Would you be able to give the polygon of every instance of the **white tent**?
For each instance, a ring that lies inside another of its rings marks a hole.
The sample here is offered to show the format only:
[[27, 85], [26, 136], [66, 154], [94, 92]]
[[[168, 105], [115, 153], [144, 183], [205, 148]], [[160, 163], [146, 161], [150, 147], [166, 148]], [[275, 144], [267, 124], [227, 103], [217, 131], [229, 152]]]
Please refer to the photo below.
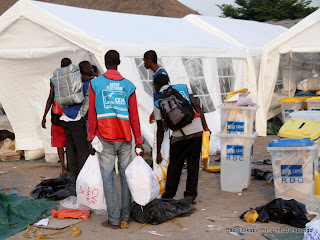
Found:
[[319, 76], [320, 70], [320, 10], [311, 14], [274, 40], [266, 45], [263, 50], [263, 54], [258, 85], [258, 104], [261, 106], [257, 113], [256, 124], [256, 128], [259, 135], [266, 135], [266, 126], [267, 120], [280, 112], [280, 99], [289, 96], [293, 96], [297, 85], [300, 81], [313, 76]]
[[[257, 102], [257, 80], [258, 78], [263, 46], [283, 33], [288, 30], [286, 28], [269, 24], [253, 21], [233, 19], [216, 17], [196, 15], [191, 14], [183, 18], [192, 23], [201, 26], [205, 29], [218, 35], [240, 47], [243, 48], [246, 54], [246, 83], [244, 84], [239, 81], [230, 84], [232, 91], [237, 90], [244, 86], [248, 87], [249, 91], [251, 92], [250, 96]], [[222, 89], [220, 91], [226, 93], [223, 88], [223, 84], [220, 84]], [[236, 66], [235, 62], [233, 65]]]
[[200, 24], [191, 23], [190, 20], [117, 13], [78, 8], [27, 0], [20, 0], [0, 17], [0, 67], [2, 74], [0, 81], [0, 100], [5, 110], [16, 135], [16, 149], [29, 150], [44, 148], [46, 153], [53, 153], [57, 150], [50, 147], [50, 114], [48, 114], [47, 129], [43, 130], [40, 125], [49, 89], [49, 80], [54, 69], [59, 67], [60, 61], [63, 57], [68, 57], [76, 64], [83, 60], [88, 60], [97, 65], [101, 72], [105, 70], [103, 58], [106, 51], [113, 49], [118, 50], [121, 56], [120, 72], [137, 86], [137, 96], [142, 132], [147, 142], [152, 144], [153, 134], [153, 126], [148, 123], [148, 119], [153, 107], [151, 92], [152, 73], [144, 68], [142, 58], [145, 51], [152, 49], [158, 53], [159, 63], [165, 67], [173, 84], [184, 83], [189, 85], [205, 110], [208, 124], [213, 133], [220, 132], [220, 111], [213, 111], [221, 102], [221, 95], [219, 81], [232, 78], [236, 89], [250, 86], [247, 61], [248, 53], [246, 49], [220, 33], [205, 28]]

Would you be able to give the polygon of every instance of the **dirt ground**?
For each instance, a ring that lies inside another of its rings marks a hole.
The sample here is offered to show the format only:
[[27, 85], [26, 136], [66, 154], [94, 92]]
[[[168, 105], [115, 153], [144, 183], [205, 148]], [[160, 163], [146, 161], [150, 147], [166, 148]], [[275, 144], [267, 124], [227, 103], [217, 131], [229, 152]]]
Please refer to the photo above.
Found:
[[[199, 179], [198, 196], [196, 205], [197, 211], [188, 217], [180, 218], [176, 221], [169, 221], [157, 226], [149, 225], [143, 226], [133, 221], [126, 230], [115, 230], [106, 228], [101, 226], [101, 222], [106, 220], [107, 216], [98, 215], [92, 214], [89, 220], [81, 222], [76, 225], [81, 231], [81, 235], [75, 239], [83, 240], [98, 239], [175, 239], [179, 240], [198, 239], [204, 240], [209, 239], [265, 239], [258, 230], [263, 228], [277, 231], [280, 229], [293, 228], [287, 225], [279, 224], [273, 222], [267, 223], [258, 223], [250, 224], [239, 219], [239, 216], [245, 211], [265, 204], [275, 198], [273, 185], [263, 180], [251, 180], [251, 184], [248, 188], [243, 190], [241, 194], [220, 191], [220, 173], [210, 173], [200, 169]], [[20, 196], [29, 196], [30, 193], [38, 183], [45, 178], [57, 178], [61, 172], [59, 163], [46, 163], [42, 161], [20, 161], [18, 162], [0, 162], [0, 172], [6, 172], [0, 176], [0, 188], [6, 187], [9, 188], [17, 187]], [[270, 140], [277, 138], [275, 136], [268, 136], [266, 137], [257, 137], [254, 146], [253, 157], [253, 161], [267, 159], [271, 158], [266, 148]], [[182, 176], [178, 193], [176, 198], [182, 198], [185, 186], [186, 170], [184, 170]], [[242, 229], [246, 231], [243, 236], [235, 236], [225, 230], [228, 227], [234, 227]], [[10, 240], [19, 240], [24, 239], [22, 232], [7, 239]], [[253, 165], [252, 168], [259, 168], [265, 170], [271, 169], [271, 165]], [[149, 231], [154, 231], [158, 234], [164, 234], [165, 236], [152, 235]], [[216, 160], [211, 160], [211, 165], [215, 165], [219, 164]], [[212, 225], [213, 230], [208, 230], [208, 225]], [[182, 225], [183, 231], [177, 231]], [[120, 177], [116, 176], [118, 183]]]

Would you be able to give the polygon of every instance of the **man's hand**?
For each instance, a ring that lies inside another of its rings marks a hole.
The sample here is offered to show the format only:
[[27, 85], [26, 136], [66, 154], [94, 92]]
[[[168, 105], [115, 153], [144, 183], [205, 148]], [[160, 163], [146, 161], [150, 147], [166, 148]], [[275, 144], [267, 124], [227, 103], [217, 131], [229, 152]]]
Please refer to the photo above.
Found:
[[156, 163], [159, 164], [161, 163], [163, 159], [162, 160], [162, 156], [160, 152], [157, 153]]
[[93, 148], [91, 142], [89, 142], [89, 151], [90, 155], [95, 155], [96, 150], [94, 149]]
[[152, 124], [155, 120], [154, 112], [152, 112], [149, 118], [149, 123]]
[[142, 145], [141, 144], [137, 144], [135, 147], [135, 149], [139, 148], [143, 151], [138, 154], [136, 152], [137, 157], [139, 154], [139, 156], [143, 156], [144, 154], [144, 149]]
[[42, 127], [42, 128], [46, 129], [46, 124], [45, 126], [46, 122], [46, 118], [44, 116], [41, 123]]
[[209, 128], [205, 128], [204, 131], [209, 131], [209, 134], [210, 136], [212, 132], [211, 132]]

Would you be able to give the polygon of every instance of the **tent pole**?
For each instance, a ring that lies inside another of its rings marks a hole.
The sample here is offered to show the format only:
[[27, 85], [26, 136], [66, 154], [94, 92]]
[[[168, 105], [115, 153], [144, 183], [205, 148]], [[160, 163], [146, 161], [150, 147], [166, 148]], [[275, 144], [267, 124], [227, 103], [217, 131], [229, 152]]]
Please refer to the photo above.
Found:
[[291, 75], [292, 65], [292, 61], [293, 55], [292, 57], [292, 52], [289, 52], [289, 58], [290, 56], [289, 63], [289, 97], [291, 97]]

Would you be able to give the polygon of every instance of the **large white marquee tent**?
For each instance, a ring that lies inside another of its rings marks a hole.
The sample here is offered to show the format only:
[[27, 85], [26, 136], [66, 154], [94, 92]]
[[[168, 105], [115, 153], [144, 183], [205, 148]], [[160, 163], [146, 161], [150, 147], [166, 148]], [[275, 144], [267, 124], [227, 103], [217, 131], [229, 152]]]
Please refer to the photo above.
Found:
[[[257, 102], [257, 79], [258, 79], [263, 46], [274, 39], [287, 30], [286, 28], [269, 24], [254, 21], [230, 19], [217, 17], [205, 16], [191, 14], [183, 18], [191, 23], [202, 27], [209, 31], [214, 33], [220, 36], [245, 50], [246, 56], [246, 71], [247, 87], [251, 93], [250, 96]], [[241, 86], [234, 85], [231, 82], [231, 89], [233, 90], [241, 88]], [[222, 83], [221, 90], [225, 94]], [[237, 63], [232, 65], [237, 66]], [[235, 84], [239, 84], [236, 81]]]
[[[2, 75], [0, 79], [0, 100], [16, 135], [16, 148], [24, 150], [45, 149], [45, 153], [54, 153], [56, 149], [50, 148], [50, 113], [47, 119], [47, 129], [43, 130], [40, 125], [46, 101], [49, 91], [49, 80], [54, 69], [59, 67], [60, 61], [63, 57], [69, 57], [76, 64], [83, 60], [88, 60], [97, 65], [101, 72], [105, 70], [103, 59], [105, 52], [111, 49], [117, 49], [121, 56], [120, 72], [137, 86], [137, 93], [139, 112], [143, 135], [148, 143], [152, 144], [153, 134], [153, 126], [148, 123], [148, 119], [153, 107], [151, 93], [151, 85], [152, 73], [144, 69], [142, 58], [144, 52], [151, 49], [156, 50], [159, 57], [159, 63], [165, 67], [173, 84], [184, 83], [189, 85], [205, 110], [208, 123], [213, 133], [220, 132], [220, 118], [219, 111], [213, 111], [221, 102], [221, 95], [219, 82], [220, 78], [233, 78], [233, 84], [231, 90], [250, 86], [248, 79], [247, 50], [241, 46], [213, 31], [204, 29], [202, 25], [192, 24], [184, 19], [167, 18], [108, 12], [70, 7], [28, 0], [20, 0], [0, 17], [0, 67]], [[231, 65], [224, 65], [221, 70], [218, 63], [223, 60], [227, 61]]]
[[259, 135], [266, 135], [267, 125], [267, 120], [280, 112], [280, 99], [294, 96], [298, 83], [302, 80], [312, 77], [319, 77], [320, 71], [320, 10], [311, 14], [274, 40], [264, 46], [260, 74], [258, 84], [258, 104], [261, 106], [257, 113], [256, 122], [256, 128]]

